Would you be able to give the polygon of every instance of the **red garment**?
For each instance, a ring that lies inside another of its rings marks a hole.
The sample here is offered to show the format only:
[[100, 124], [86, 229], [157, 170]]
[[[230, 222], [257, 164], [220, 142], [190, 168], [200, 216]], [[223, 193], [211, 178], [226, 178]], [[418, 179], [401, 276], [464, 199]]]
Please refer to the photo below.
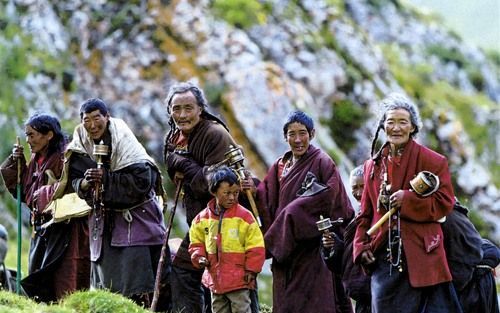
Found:
[[[451, 281], [451, 275], [447, 264], [443, 241], [443, 235], [441, 227], [437, 220], [450, 213], [454, 204], [454, 194], [447, 162], [445, 157], [415, 142], [411, 139], [406, 146], [399, 162], [393, 162], [390, 165], [387, 159], [388, 147], [387, 145], [382, 152], [383, 156], [377, 163], [373, 160], [368, 160], [364, 166], [364, 178], [365, 186], [361, 201], [361, 211], [358, 217], [358, 226], [354, 240], [354, 247], [353, 256], [356, 263], [360, 262], [361, 252], [370, 249], [375, 253], [382, 251], [383, 256], [387, 247], [388, 225], [387, 221], [370, 239], [366, 231], [384, 215], [384, 210], [376, 211], [380, 185], [383, 175], [383, 167], [388, 165], [392, 167], [390, 171], [389, 181], [392, 193], [400, 190], [404, 190], [403, 202], [400, 210], [401, 222], [401, 235], [411, 286], [416, 287], [430, 286], [444, 282]], [[429, 196], [422, 197], [410, 190], [410, 180], [423, 170], [429, 171], [437, 175], [440, 180], [439, 190]]]
[[[311, 145], [308, 150], [294, 165], [284, 177], [280, 179], [278, 169], [281, 159], [272, 166], [264, 180], [257, 187], [257, 198], [265, 232], [265, 248], [273, 257], [272, 267], [273, 277], [273, 313], [300, 312], [304, 313], [311, 312], [334, 313], [342, 311], [341, 305], [348, 300], [343, 291], [336, 290], [334, 282], [334, 275], [329, 270], [321, 258], [320, 251], [321, 234], [318, 230], [316, 224], [321, 215], [333, 219], [341, 217], [346, 221], [350, 220], [354, 213], [338, 171], [334, 162], [326, 153]], [[313, 195], [301, 196], [297, 195], [308, 172], [313, 173], [319, 184], [326, 185], [326, 189]], [[286, 160], [291, 158], [291, 151], [282, 156]]]
[[[64, 163], [63, 152], [51, 154], [43, 159], [33, 154], [28, 165], [22, 162], [22, 182], [23, 192], [21, 196], [34, 215], [33, 220], [36, 224], [36, 231], [31, 239], [29, 262], [29, 275], [24, 278], [21, 283], [26, 293], [31, 297], [37, 297], [39, 301], [56, 301], [68, 293], [81, 289], [88, 289], [90, 285], [90, 266], [88, 238], [88, 228], [87, 217], [73, 219], [66, 223], [54, 223], [45, 230], [39, 229], [40, 223], [48, 222], [52, 216], [42, 213], [54, 193], [55, 185], [47, 185], [48, 178], [46, 172], [51, 170], [56, 179], [60, 177]], [[1, 173], [4, 179], [6, 186], [12, 194], [16, 197], [17, 164], [10, 156], [1, 166]], [[38, 197], [34, 196], [37, 191]]]
[[245, 282], [245, 272], [251, 272], [256, 274], [261, 271], [265, 259], [264, 238], [255, 219], [250, 211], [238, 204], [218, 214], [214, 213], [215, 199], [212, 199], [204, 210], [199, 213], [192, 222], [189, 233], [191, 242], [189, 246], [192, 262], [196, 268], [200, 268], [198, 261], [202, 257], [206, 257], [210, 263], [203, 275], [203, 284], [216, 294], [222, 294], [241, 289], [255, 289], [254, 282]]

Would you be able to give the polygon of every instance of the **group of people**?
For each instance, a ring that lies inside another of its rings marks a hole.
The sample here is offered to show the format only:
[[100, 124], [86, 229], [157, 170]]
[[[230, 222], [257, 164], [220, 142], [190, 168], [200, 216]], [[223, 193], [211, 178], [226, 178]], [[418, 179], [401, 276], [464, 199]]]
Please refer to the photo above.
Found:
[[[360, 203], [360, 211], [356, 216], [335, 163], [328, 154], [311, 144], [315, 134], [314, 122], [305, 112], [291, 111], [283, 125], [283, 137], [290, 149], [276, 160], [262, 180], [236, 168], [228, 158], [228, 151], [238, 146], [223, 121], [208, 111], [208, 104], [201, 88], [187, 81], [171, 86], [165, 101], [169, 128], [164, 145], [164, 160], [169, 178], [176, 186], [176, 199], [180, 199], [189, 229], [177, 250], [167, 254], [165, 263], [159, 262], [167, 232], [161, 203], [166, 201], [161, 173], [155, 160], [151, 158], [124, 121], [110, 116], [107, 105], [99, 98], [87, 99], [80, 107], [81, 124], [77, 125], [69, 142], [62, 132], [58, 119], [48, 114], [34, 114], [25, 124], [26, 137], [32, 156], [27, 163], [22, 145], [15, 145], [12, 153], [0, 167], [7, 189], [15, 196], [16, 180], [20, 165], [22, 186], [21, 200], [30, 208], [32, 229], [28, 275], [22, 282], [25, 293], [41, 301], [56, 301], [75, 290], [97, 288], [119, 293], [146, 307], [151, 307], [153, 293], [159, 292], [158, 311], [187, 312], [259, 312], [257, 278], [266, 258], [271, 259], [273, 313], [309, 312], [353, 312], [351, 298], [356, 301], [356, 312], [468, 312], [484, 304], [484, 312], [498, 312], [492, 270], [500, 260], [498, 248], [476, 234], [462, 233], [450, 217], [459, 205], [454, 195], [446, 158], [416, 142], [414, 138], [420, 129], [420, 117], [414, 104], [402, 95], [390, 95], [381, 102], [382, 111], [373, 141], [371, 158], [351, 173], [352, 194]], [[54, 223], [52, 206], [71, 194], [88, 208], [88, 213]], [[323, 217], [338, 222], [334, 228], [320, 233], [317, 222]], [[455, 247], [462, 242], [470, 243], [467, 252], [476, 251], [476, 258], [470, 258]], [[376, 150], [379, 130], [385, 131], [386, 142]], [[475, 231], [461, 210], [459, 221]], [[429, 185], [427, 190], [420, 190], [419, 178]], [[258, 218], [249, 206], [256, 203]]]

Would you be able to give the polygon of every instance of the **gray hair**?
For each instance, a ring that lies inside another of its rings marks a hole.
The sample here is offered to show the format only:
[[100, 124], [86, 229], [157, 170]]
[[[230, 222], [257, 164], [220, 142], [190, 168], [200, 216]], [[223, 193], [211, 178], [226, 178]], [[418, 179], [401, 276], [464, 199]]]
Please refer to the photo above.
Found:
[[353, 179], [355, 177], [363, 177], [364, 173], [364, 169], [363, 165], [360, 165], [356, 167], [350, 172], [350, 179]]
[[170, 115], [170, 109], [172, 98], [177, 94], [184, 93], [189, 91], [193, 94], [196, 99], [197, 103], [202, 109], [203, 112], [207, 107], [207, 101], [205, 96], [203, 90], [194, 84], [190, 82], [181, 82], [171, 86], [168, 93], [166, 98], [165, 98], [164, 102], [167, 107], [167, 111]]
[[378, 123], [378, 127], [383, 128], [383, 125], [386, 119], [387, 111], [399, 109], [403, 109], [409, 112], [412, 125], [415, 127], [414, 131], [409, 135], [413, 138], [418, 132], [421, 127], [421, 121], [419, 111], [415, 104], [407, 97], [400, 93], [391, 93], [385, 98], [380, 102], [381, 112]]
[[389, 94], [383, 99], [381, 101], [379, 105], [380, 107], [380, 112], [378, 121], [377, 126], [372, 144], [371, 155], [373, 156], [375, 145], [378, 138], [378, 133], [380, 129], [384, 129], [384, 123], [387, 116], [387, 112], [391, 110], [402, 109], [406, 110], [410, 115], [410, 120], [413, 126], [414, 126], [414, 130], [410, 134], [410, 138], [414, 138], [419, 131], [422, 126], [420, 115], [417, 107], [408, 97], [403, 94], [394, 92]]

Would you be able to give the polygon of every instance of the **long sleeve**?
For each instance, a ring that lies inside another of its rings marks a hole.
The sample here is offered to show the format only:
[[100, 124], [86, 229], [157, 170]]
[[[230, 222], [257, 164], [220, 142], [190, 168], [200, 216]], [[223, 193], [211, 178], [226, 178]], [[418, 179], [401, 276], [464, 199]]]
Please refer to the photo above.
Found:
[[192, 263], [195, 268], [200, 268], [199, 261], [200, 257], [207, 257], [205, 246], [205, 236], [203, 228], [201, 224], [200, 218], [198, 215], [193, 221], [189, 231], [190, 242], [188, 251], [191, 256]]
[[245, 242], [245, 269], [255, 273], [259, 273], [262, 269], [263, 264], [265, 260], [264, 238], [260, 229], [255, 219], [248, 227], [247, 234]]

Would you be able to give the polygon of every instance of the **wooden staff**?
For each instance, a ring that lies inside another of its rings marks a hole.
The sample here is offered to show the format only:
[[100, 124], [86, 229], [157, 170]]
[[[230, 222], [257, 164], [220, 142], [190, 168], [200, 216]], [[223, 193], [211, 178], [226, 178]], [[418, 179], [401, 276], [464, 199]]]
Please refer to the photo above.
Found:
[[382, 216], [379, 221], [372, 226], [367, 232], [368, 235], [370, 236], [382, 226], [382, 224], [390, 218], [390, 216], [396, 212], [397, 208], [392, 208]]
[[[16, 187], [17, 197], [17, 262], [16, 285], [16, 293], [19, 294], [21, 293], [21, 275], [22, 277], [21, 270], [21, 262], [22, 240], [22, 218], [21, 213], [22, 215], [21, 206], [21, 186], [22, 188], [21, 179], [21, 159], [17, 157], [17, 182]], [[16, 147], [20, 147], [20, 139], [18, 135], [16, 138]]]
[[168, 248], [168, 242], [173, 223], [177, 205], [182, 190], [183, 180], [182, 180], [177, 183], [175, 198], [174, 204], [170, 213], [164, 242], [161, 251], [159, 262], [157, 268], [156, 276], [155, 281], [153, 298], [150, 309], [153, 313], [156, 309], [159, 297], [160, 292], [161, 278], [165, 261], [166, 252]]

